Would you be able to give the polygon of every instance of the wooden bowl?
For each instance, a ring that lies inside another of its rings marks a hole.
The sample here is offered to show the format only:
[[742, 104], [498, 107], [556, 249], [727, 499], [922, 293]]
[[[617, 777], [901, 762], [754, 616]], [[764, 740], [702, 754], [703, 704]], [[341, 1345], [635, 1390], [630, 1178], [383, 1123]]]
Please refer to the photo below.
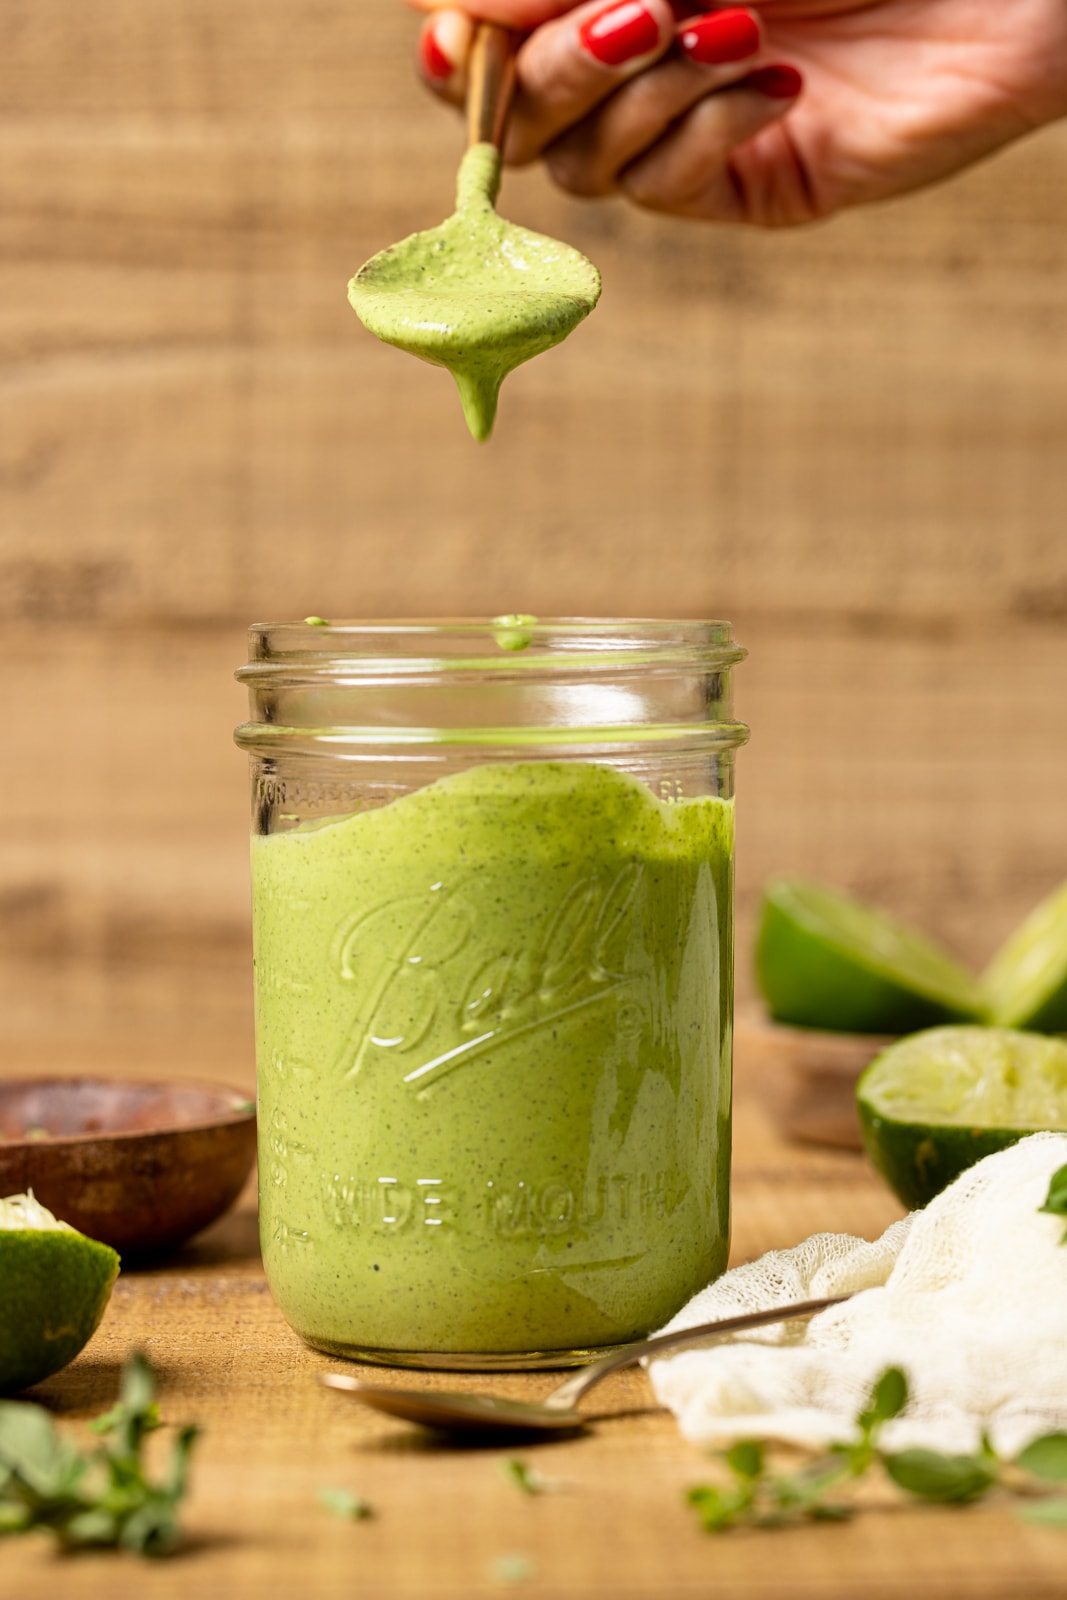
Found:
[[744, 1072], [785, 1137], [803, 1142], [858, 1150], [863, 1148], [855, 1098], [856, 1083], [867, 1065], [893, 1041], [892, 1037], [793, 1028], [772, 1022], [759, 1008], [752, 1007], [739, 1012], [736, 1030], [738, 1070]]
[[0, 1197], [32, 1189], [36, 1197], [61, 1220], [118, 1250], [125, 1257], [149, 1256], [171, 1249], [212, 1222], [234, 1202], [249, 1174], [255, 1155], [255, 1108], [245, 1095], [222, 1087], [185, 1081], [155, 1083], [84, 1078], [0, 1079]]

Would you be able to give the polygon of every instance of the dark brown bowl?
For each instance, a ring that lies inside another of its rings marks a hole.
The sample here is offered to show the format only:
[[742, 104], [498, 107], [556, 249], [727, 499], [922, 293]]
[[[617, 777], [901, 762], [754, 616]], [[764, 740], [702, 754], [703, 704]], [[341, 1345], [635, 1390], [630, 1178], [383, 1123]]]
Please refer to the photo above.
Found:
[[39, 1201], [64, 1222], [132, 1258], [168, 1251], [208, 1225], [233, 1204], [249, 1173], [255, 1156], [255, 1110], [246, 1095], [217, 1086], [186, 1081], [154, 1083], [95, 1079], [0, 1079], [0, 1197], [32, 1190]]

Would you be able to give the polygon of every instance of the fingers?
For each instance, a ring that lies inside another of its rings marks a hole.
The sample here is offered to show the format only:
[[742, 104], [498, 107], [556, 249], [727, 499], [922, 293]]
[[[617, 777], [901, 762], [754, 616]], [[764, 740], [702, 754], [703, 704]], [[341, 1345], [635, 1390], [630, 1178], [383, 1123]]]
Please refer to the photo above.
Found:
[[566, 17], [540, 28], [522, 45], [517, 62], [519, 90], [512, 114], [506, 146], [508, 162], [523, 164], [536, 158], [563, 133], [665, 54], [674, 43], [676, 24], [668, 0], [592, 0]]
[[[745, 219], [782, 222], [808, 220], [810, 213], [806, 195], [798, 192], [793, 215], [753, 217], [752, 197], [745, 193], [732, 160], [733, 152], [776, 123], [795, 102], [802, 89], [801, 75], [792, 67], [772, 66], [754, 72], [737, 87], [708, 95], [648, 151], [620, 174], [619, 187], [636, 203], [649, 210], [705, 220], [732, 221]], [[780, 169], [788, 158], [788, 151], [782, 151], [777, 165]]]
[[[669, 0], [589, 0], [563, 17], [544, 24], [523, 43], [517, 58], [517, 89], [505, 151], [509, 162], [529, 162], [564, 131], [579, 121], [629, 79], [642, 72], [674, 46], [677, 25]], [[420, 67], [431, 87], [454, 104], [461, 104], [472, 25], [462, 12], [447, 7], [434, 12], [424, 25], [419, 50]]]
[[613, 94], [597, 111], [561, 136], [546, 152], [546, 163], [556, 182], [570, 192], [585, 197], [604, 196], [617, 190], [619, 174], [657, 142], [704, 97], [747, 76], [762, 44], [760, 25], [752, 13], [737, 7], [689, 21], [679, 33], [679, 51]]
[[[788, 111], [802, 90], [801, 76], [792, 66], [764, 64], [762, 27], [754, 11], [734, 5], [677, 21], [685, 0], [592, 0], [537, 29], [521, 46], [518, 61], [518, 87], [506, 148], [507, 160], [521, 164], [542, 155], [559, 186], [581, 197], [599, 196], [620, 190], [646, 209], [717, 220], [799, 221], [813, 214], [802, 180], [786, 182], [796, 165], [788, 134], [762, 142], [757, 139]], [[425, 23], [418, 53], [424, 77], [442, 98], [461, 106], [466, 85], [466, 64], [475, 25], [467, 13], [452, 6], [437, 6]], [[765, 165], [778, 171], [774, 195], [763, 195]], [[747, 158], [763, 149], [768, 161]]]

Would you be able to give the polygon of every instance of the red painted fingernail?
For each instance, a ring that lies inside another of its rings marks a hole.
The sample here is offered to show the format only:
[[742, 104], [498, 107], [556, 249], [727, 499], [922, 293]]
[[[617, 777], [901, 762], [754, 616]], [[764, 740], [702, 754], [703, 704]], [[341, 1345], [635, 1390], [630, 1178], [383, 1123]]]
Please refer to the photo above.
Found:
[[438, 44], [433, 27], [427, 27], [421, 36], [419, 48], [421, 66], [427, 77], [436, 82], [443, 82], [450, 78], [455, 70], [454, 65]]
[[757, 70], [746, 77], [742, 86], [754, 89], [771, 99], [780, 100], [792, 99], [799, 95], [803, 87], [803, 76], [796, 68], [786, 65], [772, 65]]
[[730, 8], [689, 21], [679, 34], [679, 43], [690, 59], [701, 64], [717, 65], [739, 61], [756, 54], [760, 47], [760, 31], [757, 19], [748, 11], [741, 8]]
[[579, 38], [583, 47], [602, 65], [619, 66], [654, 51], [659, 42], [659, 27], [654, 15], [638, 0], [624, 0], [623, 4], [616, 4], [584, 23], [579, 30]]

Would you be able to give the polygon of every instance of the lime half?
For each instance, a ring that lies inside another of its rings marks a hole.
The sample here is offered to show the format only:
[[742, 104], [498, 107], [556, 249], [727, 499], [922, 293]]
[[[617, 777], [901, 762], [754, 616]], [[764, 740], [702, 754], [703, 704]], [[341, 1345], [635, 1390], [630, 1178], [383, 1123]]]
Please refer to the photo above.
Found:
[[877, 909], [835, 890], [796, 880], [780, 878], [765, 888], [756, 952], [756, 977], [772, 1016], [779, 1022], [827, 1030], [886, 1034], [905, 1033], [940, 1022], [983, 1019], [984, 1007], [978, 982], [946, 952], [918, 932]]
[[873, 1163], [903, 1203], [911, 1208], [925, 1205], [963, 1170], [1031, 1133], [1044, 1130], [1067, 1131], [1067, 1041], [1006, 1029], [962, 1026], [931, 1029], [900, 1040], [883, 1051], [862, 1074], [857, 1085], [857, 1106], [866, 1150]]
[[119, 1269], [119, 1258], [114, 1249], [86, 1237], [56, 1218], [29, 1193], [0, 1200], [0, 1394], [12, 1394], [41, 1380], [68, 1364], [83, 1348], [99, 1324]]
[[982, 978], [993, 1019], [998, 1024], [1052, 1033], [1067, 1031], [1067, 883], [1036, 907], [999, 950], [984, 973]]

